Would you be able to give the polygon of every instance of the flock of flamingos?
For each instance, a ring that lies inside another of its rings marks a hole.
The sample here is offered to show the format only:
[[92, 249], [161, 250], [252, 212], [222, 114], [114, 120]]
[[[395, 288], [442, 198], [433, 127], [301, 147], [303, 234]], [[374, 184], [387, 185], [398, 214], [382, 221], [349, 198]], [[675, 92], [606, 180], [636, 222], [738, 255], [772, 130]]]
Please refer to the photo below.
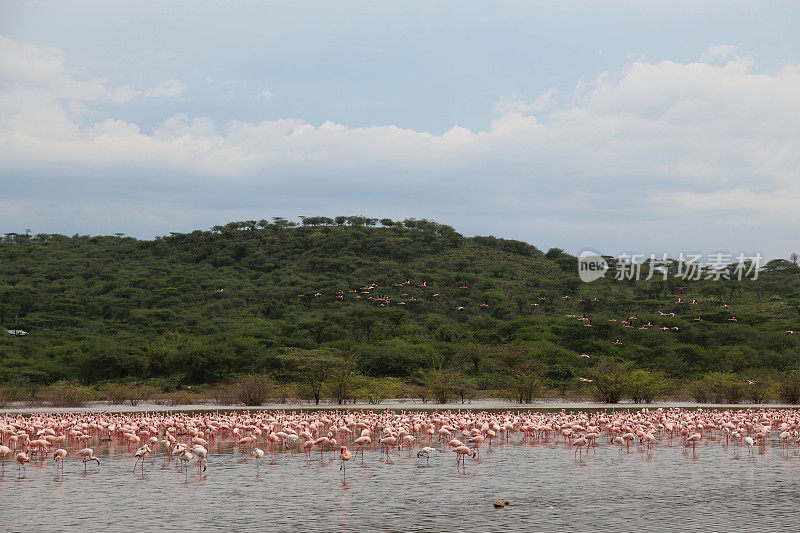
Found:
[[378, 449], [388, 462], [393, 454], [413, 454], [426, 463], [449, 452], [454, 453], [456, 468], [464, 469], [468, 458], [478, 460], [483, 448], [501, 450], [503, 446], [557, 443], [572, 451], [576, 461], [582, 461], [584, 454], [601, 445], [619, 447], [619, 453], [655, 454], [658, 446], [682, 446], [696, 455], [698, 443], [735, 447], [746, 446], [749, 454], [764, 453], [766, 446], [779, 446], [788, 457], [790, 448], [800, 446], [800, 410], [782, 409], [715, 410], [645, 409], [638, 411], [559, 412], [555, 413], [525, 412], [415, 411], [411, 412], [335, 411], [290, 412], [274, 411], [240, 412], [106, 414], [108, 413], [5, 415], [0, 419], [0, 458], [4, 476], [6, 460], [18, 463], [18, 476], [23, 478], [29, 461], [45, 463], [52, 457], [58, 472], [63, 473], [66, 461], [81, 461], [86, 474], [88, 463], [102, 464], [92, 447], [107, 444], [130, 456], [134, 475], [138, 471], [144, 476], [145, 457], [159, 455], [187, 472], [196, 465], [200, 474], [212, 465], [214, 453], [249, 453], [258, 468], [260, 459], [283, 453], [304, 454], [309, 462], [319, 452], [321, 462], [337, 454], [344, 481], [347, 462], [364, 461], [364, 449]]

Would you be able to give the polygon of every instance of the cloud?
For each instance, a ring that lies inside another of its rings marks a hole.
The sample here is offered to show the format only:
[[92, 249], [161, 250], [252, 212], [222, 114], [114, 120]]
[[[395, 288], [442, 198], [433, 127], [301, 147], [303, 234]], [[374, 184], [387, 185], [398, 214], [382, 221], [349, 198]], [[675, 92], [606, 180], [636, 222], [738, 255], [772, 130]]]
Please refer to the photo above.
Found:
[[188, 88], [179, 80], [172, 79], [164, 82], [155, 87], [150, 88], [145, 92], [145, 96], [158, 98], [171, 97], [177, 97], [184, 93]]
[[[207, 118], [176, 114], [151, 131], [115, 117], [86, 124], [87, 110], [73, 102], [126, 101], [132, 98], [180, 96], [187, 88], [176, 79], [140, 93], [126, 85], [110, 88], [101, 80], [85, 80], [65, 67], [62, 52], [3, 39], [0, 45], [21, 52], [12, 59], [1, 53], [0, 72], [10, 73], [0, 92], [0, 158], [5, 162], [0, 177], [25, 176], [29, 183], [51, 184], [54, 192], [79, 179], [98, 183], [83, 201], [91, 214], [112, 203], [102, 191], [133, 195], [144, 186], [158, 189], [159, 203], [125, 204], [135, 213], [143, 213], [138, 231], [168, 231], [174, 227], [255, 216], [258, 209], [280, 214], [317, 209], [319, 213], [366, 212], [368, 206], [380, 215], [435, 217], [468, 232], [493, 232], [538, 243], [550, 234], [553, 246], [603, 249], [660, 246], [647, 252], [705, 248], [783, 252], [796, 244], [791, 228], [800, 223], [800, 212], [792, 200], [800, 197], [800, 100], [800, 65], [790, 65], [771, 73], [756, 72], [755, 63], [731, 45], [714, 45], [693, 62], [634, 60], [622, 70], [579, 82], [571, 93], [560, 94], [554, 87], [529, 101], [519, 94], [498, 98], [487, 128], [474, 130], [455, 125], [441, 135], [387, 125], [356, 127], [330, 122], [311, 124], [297, 118], [218, 124]], [[18, 191], [18, 202], [41, 214], [57, 199], [26, 197]], [[71, 211], [53, 207], [53, 218], [66, 225]], [[0, 212], [0, 223], [9, 226], [13, 219]]]
[[256, 98], [266, 100], [270, 99], [274, 96], [273, 93], [268, 90], [264, 90], [257, 94]]

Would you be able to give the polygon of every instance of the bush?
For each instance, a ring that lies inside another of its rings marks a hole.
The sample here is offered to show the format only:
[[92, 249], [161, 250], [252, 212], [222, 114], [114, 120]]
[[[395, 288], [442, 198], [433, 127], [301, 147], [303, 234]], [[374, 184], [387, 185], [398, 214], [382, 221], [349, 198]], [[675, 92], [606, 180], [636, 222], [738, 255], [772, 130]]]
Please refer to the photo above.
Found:
[[60, 381], [45, 388], [39, 392], [39, 398], [44, 401], [55, 407], [83, 407], [87, 402], [93, 398], [93, 392], [89, 388], [74, 382]]
[[664, 394], [670, 389], [670, 383], [666, 376], [663, 372], [652, 372], [644, 370], [636, 370], [628, 373], [625, 379], [628, 394], [634, 403], [651, 403], [655, 398]]
[[358, 394], [359, 398], [371, 404], [379, 404], [386, 399], [395, 398], [401, 395], [403, 391], [403, 385], [401, 381], [395, 378], [388, 377], [382, 378], [374, 378], [362, 376]]
[[454, 372], [447, 370], [440, 370], [432, 369], [423, 373], [422, 381], [427, 388], [430, 396], [435, 399], [437, 403], [447, 403], [457, 392], [459, 383], [461, 376]]
[[782, 378], [777, 384], [775, 388], [776, 396], [781, 402], [789, 404], [796, 404], [800, 403], [800, 369], [786, 372]]
[[128, 398], [128, 386], [123, 384], [113, 383], [109, 383], [101, 386], [101, 397], [112, 404], [117, 405], [123, 404]]
[[599, 362], [595, 368], [590, 374], [594, 381], [592, 389], [593, 395], [597, 401], [604, 403], [618, 403], [622, 398], [626, 389], [628, 363], [621, 363], [611, 359], [604, 359]]
[[159, 391], [154, 387], [144, 384], [133, 384], [107, 383], [101, 389], [102, 397], [114, 405], [118, 405], [127, 401], [133, 406], [137, 406], [139, 402], [148, 400], [154, 398]]
[[765, 403], [769, 401], [771, 397], [771, 391], [774, 387], [774, 383], [770, 381], [757, 379], [752, 379], [752, 384], [749, 384], [745, 389], [745, 396], [751, 403]]
[[228, 386], [220, 385], [208, 389], [204, 392], [203, 397], [204, 400], [212, 402], [218, 405], [233, 405], [237, 400], [233, 388]]
[[746, 392], [745, 385], [739, 377], [732, 373], [712, 372], [695, 381], [690, 387], [690, 391], [695, 399], [698, 403], [705, 403], [709, 402], [718, 403], [728, 403], [735, 404], [740, 402], [745, 396]]
[[272, 380], [267, 375], [250, 375], [242, 378], [233, 385], [232, 392], [234, 397], [241, 403], [247, 406], [259, 406], [265, 403], [270, 397], [273, 386]]
[[161, 395], [156, 402], [157, 403], [170, 406], [189, 405], [200, 404], [200, 398], [197, 394], [187, 391], [174, 391], [176, 392], [166, 393]]

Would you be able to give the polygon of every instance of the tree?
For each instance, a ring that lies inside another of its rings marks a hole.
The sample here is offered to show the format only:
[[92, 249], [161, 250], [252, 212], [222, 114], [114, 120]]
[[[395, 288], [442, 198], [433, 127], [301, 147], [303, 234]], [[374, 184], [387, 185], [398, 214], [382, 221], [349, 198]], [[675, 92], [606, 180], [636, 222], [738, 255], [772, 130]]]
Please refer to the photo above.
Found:
[[342, 364], [342, 360], [334, 355], [331, 351], [323, 349], [315, 349], [311, 350], [296, 348], [291, 348], [284, 353], [283, 358], [287, 366], [300, 373], [308, 385], [316, 405], [320, 402], [323, 384], [329, 379], [331, 370]]
[[529, 360], [516, 363], [509, 371], [505, 381], [509, 394], [519, 403], [531, 403], [542, 386], [543, 382], [540, 372], [541, 364], [537, 361]]
[[331, 366], [329, 374], [329, 382], [328, 386], [331, 399], [340, 405], [356, 397], [362, 376], [355, 371], [355, 365], [348, 361], [341, 359]]
[[422, 372], [422, 382], [427, 388], [431, 396], [439, 403], [446, 403], [457, 393], [461, 376], [458, 374], [449, 370], [435, 369], [432, 369]]
[[669, 387], [669, 381], [663, 372], [653, 372], [639, 369], [629, 372], [626, 378], [627, 393], [635, 403], [651, 403], [657, 397], [667, 392]]
[[269, 398], [274, 385], [271, 379], [265, 375], [250, 375], [242, 378], [234, 384], [233, 392], [237, 400], [246, 406], [259, 406], [266, 402]]
[[800, 403], [800, 369], [785, 372], [782, 378], [777, 384], [776, 391], [778, 397], [782, 402], [790, 404], [796, 404]]
[[619, 362], [608, 358], [601, 360], [590, 374], [593, 380], [593, 392], [596, 399], [604, 403], [618, 403], [622, 398], [625, 392], [627, 383], [628, 371], [631, 364]]

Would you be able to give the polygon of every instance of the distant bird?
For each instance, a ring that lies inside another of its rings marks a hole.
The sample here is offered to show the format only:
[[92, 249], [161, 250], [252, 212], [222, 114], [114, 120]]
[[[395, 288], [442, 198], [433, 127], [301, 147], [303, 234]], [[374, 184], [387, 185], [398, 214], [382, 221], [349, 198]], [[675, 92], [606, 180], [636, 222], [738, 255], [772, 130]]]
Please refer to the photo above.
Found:
[[701, 316], [699, 316], [696, 318], [692, 320], [702, 322], [703, 320]]
[[618, 339], [612, 344], [620, 345], [624, 344]]
[[733, 317], [728, 319], [730, 321], [738, 321], [736, 317], [734, 315]]
[[594, 380], [589, 379], [585, 378], [579, 378], [579, 381], [589, 383], [594, 383]]
[[579, 357], [584, 358], [590, 358], [590, 355], [586, 354], [580, 354]]

